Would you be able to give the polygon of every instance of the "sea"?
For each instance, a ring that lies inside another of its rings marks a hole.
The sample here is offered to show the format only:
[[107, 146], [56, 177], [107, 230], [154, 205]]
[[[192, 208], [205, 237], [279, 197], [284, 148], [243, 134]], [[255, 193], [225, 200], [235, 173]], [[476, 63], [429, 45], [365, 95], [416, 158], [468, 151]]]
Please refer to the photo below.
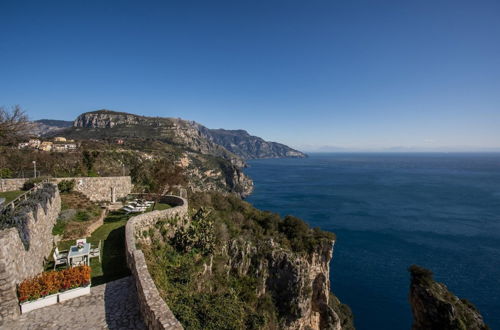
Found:
[[352, 308], [356, 329], [410, 329], [413, 320], [408, 299], [410, 277], [407, 268], [414, 263], [432, 270], [437, 281], [442, 282], [457, 296], [471, 301], [480, 311], [491, 329], [500, 329], [500, 153], [340, 153], [324, 154], [317, 153], [303, 159], [278, 159], [250, 160], [246, 173], [254, 180], [255, 191], [247, 200], [257, 208], [300, 217], [312, 226], [337, 234], [330, 276], [332, 292]]

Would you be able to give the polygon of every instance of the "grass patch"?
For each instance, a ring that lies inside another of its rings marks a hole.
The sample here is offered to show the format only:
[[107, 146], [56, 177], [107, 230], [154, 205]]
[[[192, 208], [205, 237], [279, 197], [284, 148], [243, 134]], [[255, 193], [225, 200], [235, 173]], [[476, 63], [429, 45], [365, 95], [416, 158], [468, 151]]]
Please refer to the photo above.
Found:
[[171, 208], [172, 207], [168, 204], [160, 203], [156, 203], [153, 210], [163, 210]]
[[66, 225], [67, 223], [63, 221], [59, 221], [59, 219], [54, 226], [52, 230], [52, 234], [55, 235], [63, 235], [65, 231]]
[[10, 202], [22, 194], [26, 192], [24, 191], [20, 191], [20, 190], [18, 191], [12, 191], [4, 192], [0, 192], [0, 198], [4, 198], [6, 199], [4, 203], [5, 204], [9, 203]]
[[70, 192], [68, 193], [61, 193], [61, 213], [58, 220], [58, 224], [53, 228], [53, 233], [62, 233], [65, 239], [73, 239], [85, 235], [88, 225], [98, 220], [101, 215], [102, 210], [98, 203], [92, 202], [85, 196], [78, 192]]
[[[125, 224], [131, 216], [121, 211], [110, 212], [104, 220], [104, 224], [92, 233], [91, 237], [87, 237], [87, 242], [91, 243], [93, 247], [97, 247], [100, 241], [102, 241], [101, 250], [102, 248], [102, 260], [101, 264], [97, 258], [92, 258], [90, 264], [92, 271], [92, 286], [97, 285], [118, 279], [130, 275], [130, 272], [127, 266], [125, 250]], [[68, 250], [71, 246], [75, 244], [75, 240], [60, 241], [57, 247], [61, 250]]]

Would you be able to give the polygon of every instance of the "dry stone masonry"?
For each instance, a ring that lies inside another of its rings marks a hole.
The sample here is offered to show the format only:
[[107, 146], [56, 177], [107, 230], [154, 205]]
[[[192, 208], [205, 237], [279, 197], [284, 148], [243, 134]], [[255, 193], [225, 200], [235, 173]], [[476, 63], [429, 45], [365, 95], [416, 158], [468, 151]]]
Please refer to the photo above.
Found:
[[158, 220], [171, 217], [187, 217], [188, 209], [187, 199], [175, 196], [164, 196], [161, 202], [177, 206], [172, 208], [160, 211], [155, 211], [139, 215], [132, 218], [127, 222], [126, 229], [126, 238], [127, 262], [135, 281], [139, 306], [144, 322], [149, 329], [183, 329], [182, 325], [175, 317], [165, 302], [161, 297], [151, 276], [148, 271], [144, 253], [136, 247], [136, 235], [141, 232], [148, 229], [155, 224]]
[[16, 226], [0, 230], [0, 324], [19, 315], [19, 308], [16, 290], [16, 286], [25, 279], [34, 276], [43, 271], [44, 260], [50, 253], [53, 247], [53, 240], [52, 229], [57, 219], [61, 206], [61, 201], [56, 184], [46, 184], [21, 205], [14, 215]]
[[[132, 189], [131, 176], [119, 176], [115, 177], [75, 177], [55, 178], [50, 180], [56, 183], [65, 180], [75, 180], [75, 190], [80, 192], [87, 196], [92, 201], [104, 201], [115, 202], [117, 199], [125, 197], [131, 192]], [[27, 179], [0, 179], [0, 192], [16, 190], [20, 190]]]

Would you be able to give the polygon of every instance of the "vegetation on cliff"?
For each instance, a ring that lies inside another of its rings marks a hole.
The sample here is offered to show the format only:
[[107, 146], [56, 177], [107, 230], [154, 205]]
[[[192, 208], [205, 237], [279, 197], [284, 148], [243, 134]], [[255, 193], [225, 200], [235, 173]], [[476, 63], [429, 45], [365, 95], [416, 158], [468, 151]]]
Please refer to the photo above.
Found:
[[[143, 233], [141, 248], [145, 253], [149, 269], [162, 296], [182, 324], [188, 329], [273, 329], [307, 327], [326, 329], [343, 322], [347, 330], [352, 323], [350, 311], [335, 298], [329, 297], [329, 270], [328, 265], [332, 255], [333, 234], [308, 227], [302, 220], [292, 217], [281, 218], [276, 214], [259, 210], [235, 196], [216, 193], [195, 193], [190, 198], [192, 218], [186, 223], [178, 219], [166, 219], [158, 222], [153, 229]], [[343, 311], [347, 315], [337, 315]]]
[[5, 177], [28, 177], [33, 175], [33, 160], [37, 162], [37, 170], [40, 175], [58, 177], [85, 176], [108, 176], [131, 175], [136, 191], [142, 192], [163, 193], [168, 192], [170, 188], [177, 186], [183, 186], [193, 190], [212, 190], [237, 193], [245, 197], [252, 189], [252, 181], [241, 172], [239, 168], [223, 158], [186, 151], [161, 141], [137, 138], [127, 140], [124, 144], [118, 145], [114, 139], [97, 141], [89, 140], [81, 141], [81, 146], [77, 151], [65, 153], [49, 152], [40, 152], [32, 150], [21, 150], [8, 147], [0, 147], [0, 176]]
[[465, 299], [459, 298], [449, 291], [445, 285], [434, 281], [433, 274], [430, 270], [424, 268], [413, 264], [409, 269], [411, 276], [410, 292], [409, 298], [413, 314], [413, 330], [485, 330], [490, 328], [484, 322], [482, 316], [472, 303]]

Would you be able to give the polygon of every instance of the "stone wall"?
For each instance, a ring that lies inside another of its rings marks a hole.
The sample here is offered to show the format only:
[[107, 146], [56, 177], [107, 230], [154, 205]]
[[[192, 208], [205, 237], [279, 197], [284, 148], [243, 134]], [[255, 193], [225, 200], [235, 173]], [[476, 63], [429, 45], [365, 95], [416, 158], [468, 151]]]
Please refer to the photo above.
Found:
[[25, 279], [36, 275], [42, 272], [45, 259], [50, 253], [53, 247], [52, 229], [60, 211], [61, 201], [57, 187], [53, 184], [46, 184], [30, 196], [28, 200], [19, 205], [11, 219], [15, 219], [16, 227], [7, 228], [0, 231], [0, 325], [4, 320], [17, 317], [20, 313], [16, 291], [16, 286]]
[[[131, 176], [119, 176], [117, 177], [78, 177], [56, 178], [51, 179], [52, 182], [58, 183], [63, 180], [75, 180], [76, 184], [74, 189], [84, 194], [92, 201], [109, 201], [114, 202], [113, 195], [115, 200], [121, 198], [126, 197], [132, 190]], [[16, 190], [20, 190], [27, 179], [0, 179], [0, 192]]]
[[147, 268], [145, 257], [142, 251], [136, 248], [136, 235], [154, 224], [159, 220], [163, 218], [176, 216], [183, 217], [187, 216], [188, 210], [187, 200], [183, 198], [175, 196], [162, 196], [161, 203], [168, 203], [176, 206], [167, 210], [149, 212], [133, 217], [127, 222], [126, 229], [126, 238], [127, 262], [130, 269], [135, 280], [137, 290], [138, 300], [142, 316], [145, 323], [149, 329], [183, 329], [182, 325], [175, 317], [165, 302], [161, 297], [157, 288]]
[[0, 179], [0, 192], [19, 190], [22, 188], [24, 183], [27, 179], [22, 178], [20, 179]]

